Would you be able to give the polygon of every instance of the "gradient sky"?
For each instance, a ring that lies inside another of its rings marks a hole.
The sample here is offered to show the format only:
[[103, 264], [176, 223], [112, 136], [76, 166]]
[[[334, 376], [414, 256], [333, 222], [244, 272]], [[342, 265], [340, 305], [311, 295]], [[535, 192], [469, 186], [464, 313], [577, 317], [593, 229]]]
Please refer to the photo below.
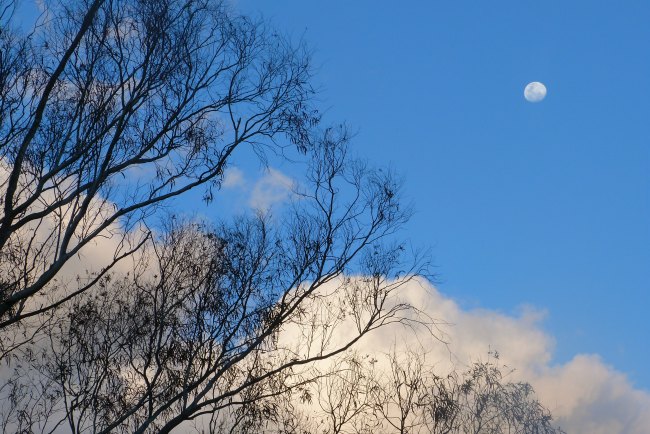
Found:
[[[313, 48], [321, 99], [328, 108], [327, 119], [347, 121], [358, 133], [353, 144], [356, 152], [379, 164], [389, 164], [404, 176], [405, 192], [418, 210], [404, 234], [418, 246], [431, 246], [441, 291], [467, 308], [484, 308], [512, 315], [528, 304], [548, 312], [542, 327], [555, 338], [555, 359], [559, 364], [579, 353], [598, 353], [604, 362], [625, 373], [636, 386], [650, 391], [650, 318], [650, 48], [650, 4], [646, 1], [450, 1], [386, 2], [370, 1], [238, 0], [236, 7], [245, 13], [262, 14], [282, 30], [306, 40]], [[523, 88], [530, 81], [541, 81], [548, 87], [547, 99], [535, 105], [524, 101]]]

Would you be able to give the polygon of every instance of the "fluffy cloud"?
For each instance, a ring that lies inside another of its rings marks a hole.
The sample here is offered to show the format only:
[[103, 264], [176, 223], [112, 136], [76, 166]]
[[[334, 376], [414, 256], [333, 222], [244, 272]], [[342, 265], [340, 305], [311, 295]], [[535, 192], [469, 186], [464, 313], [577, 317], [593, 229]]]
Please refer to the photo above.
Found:
[[266, 174], [255, 183], [250, 195], [249, 204], [252, 208], [266, 210], [270, 208], [274, 204], [286, 201], [290, 196], [292, 188], [294, 183], [292, 179], [288, 177], [281, 172], [273, 168], [269, 168]]
[[245, 186], [245, 179], [244, 174], [242, 170], [236, 167], [230, 167], [225, 171], [222, 183], [222, 187], [226, 189], [236, 188]]
[[554, 366], [545, 366], [544, 370], [531, 376], [532, 382], [536, 387], [539, 395], [552, 410], [557, 418], [570, 433], [606, 434], [615, 433], [636, 434], [647, 433], [650, 426], [650, 394], [646, 391], [635, 389], [623, 374], [608, 366], [597, 355], [578, 355], [566, 364]]
[[222, 191], [227, 194], [235, 194], [240, 200], [243, 199], [240, 205], [244, 205], [248, 208], [255, 210], [267, 211], [275, 205], [286, 201], [290, 199], [292, 190], [294, 185], [294, 180], [289, 177], [278, 170], [273, 168], [268, 168], [261, 172], [257, 173], [253, 173], [245, 172], [240, 168], [232, 166], [226, 169], [221, 183]]
[[442, 371], [463, 368], [473, 361], [487, 358], [487, 353], [490, 349], [499, 351], [501, 364], [516, 368], [511, 379], [529, 381], [535, 388], [542, 403], [551, 410], [556, 420], [568, 433], [579, 434], [646, 434], [650, 425], [650, 393], [634, 388], [624, 374], [609, 366], [597, 355], [579, 354], [566, 363], [558, 364], [552, 361], [554, 339], [542, 330], [541, 324], [544, 314], [528, 307], [515, 317], [487, 310], [464, 310], [450, 298], [442, 294], [435, 288], [425, 282], [411, 282], [404, 289], [403, 296], [405, 300], [420, 308], [431, 317], [438, 320], [437, 338], [421, 330], [414, 334], [411, 330], [395, 327], [381, 330], [362, 341], [359, 351], [372, 351], [389, 352], [393, 347], [398, 351], [407, 347], [419, 347], [427, 351], [427, 360], [434, 363]]
[[[427, 351], [427, 359], [441, 370], [462, 369], [477, 359], [486, 357], [489, 349], [498, 350], [502, 364], [517, 368], [512, 377], [530, 382], [535, 388], [541, 400], [553, 413], [558, 422], [567, 432], [577, 434], [638, 434], [647, 433], [650, 426], [650, 393], [634, 388], [625, 375], [605, 363], [598, 355], [580, 354], [564, 364], [553, 363], [554, 338], [542, 330], [543, 313], [532, 308], [524, 309], [515, 317], [488, 310], [464, 310], [452, 299], [442, 294], [426, 282], [414, 280], [404, 286], [401, 295], [403, 299], [437, 321], [437, 329], [434, 334], [392, 326], [381, 329], [362, 340], [357, 347], [358, 352], [388, 352], [393, 349], [422, 348]], [[123, 233], [117, 224], [106, 229], [106, 234], [88, 245], [68, 263], [60, 275], [62, 279], [73, 280], [76, 274], [88, 268], [98, 270], [111, 260], [114, 253], [122, 248]], [[269, 169], [268, 173], [257, 181], [250, 192], [250, 205], [257, 208], [268, 208], [273, 204], [290, 198], [292, 180], [277, 170]], [[237, 186], [244, 182], [243, 174], [236, 170], [227, 174], [223, 184]], [[6, 178], [8, 167], [0, 162], [0, 186]], [[129, 270], [129, 261], [123, 261], [116, 269]], [[41, 229], [50, 230], [55, 223], [47, 220]], [[98, 204], [98, 215], [111, 203]], [[0, 379], [7, 373], [0, 371]]]

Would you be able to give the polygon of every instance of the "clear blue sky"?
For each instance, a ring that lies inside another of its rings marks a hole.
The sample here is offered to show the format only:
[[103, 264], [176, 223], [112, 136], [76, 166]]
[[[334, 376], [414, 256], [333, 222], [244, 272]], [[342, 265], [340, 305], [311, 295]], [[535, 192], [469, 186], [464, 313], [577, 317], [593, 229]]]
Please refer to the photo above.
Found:
[[[315, 50], [315, 62], [320, 65], [317, 79], [331, 120], [347, 120], [358, 132], [354, 149], [378, 163], [389, 163], [405, 177], [405, 191], [418, 210], [405, 234], [417, 244], [432, 246], [441, 290], [468, 307], [482, 307], [511, 313], [524, 303], [548, 310], [545, 327], [557, 340], [557, 361], [563, 361], [578, 353], [595, 353], [628, 376], [639, 387], [650, 389], [650, 180], [650, 3], [644, 0], [506, 1], [368, 1], [240, 0], [236, 6], [246, 13], [261, 13], [290, 35], [303, 36]], [[523, 100], [523, 87], [530, 81], [545, 82], [549, 94], [543, 102], [534, 105]]]

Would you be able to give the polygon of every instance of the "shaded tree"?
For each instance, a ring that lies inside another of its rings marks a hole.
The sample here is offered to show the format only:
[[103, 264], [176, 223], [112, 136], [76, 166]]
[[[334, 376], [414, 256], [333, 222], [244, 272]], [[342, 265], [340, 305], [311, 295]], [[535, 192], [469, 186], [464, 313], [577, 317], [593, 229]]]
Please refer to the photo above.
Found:
[[547, 434], [564, 433], [561, 429], [553, 425], [552, 415], [535, 396], [534, 389], [529, 383], [520, 381], [508, 381], [499, 365], [493, 362], [478, 362], [462, 373], [452, 373], [445, 377], [434, 376], [426, 406], [427, 425], [433, 427], [432, 433], [478, 433]]
[[[282, 152], [281, 135], [305, 152], [309, 143], [308, 130], [318, 122], [318, 113], [308, 104], [311, 97], [309, 55], [302, 45], [294, 45], [259, 22], [235, 14], [220, 0], [89, 0], [45, 2], [46, 9], [29, 32], [18, 29], [15, 0], [3, 0], [0, 7], [0, 312], [0, 328], [37, 316], [93, 286], [120, 261], [141, 248], [149, 234], [143, 223], [170, 199], [201, 186], [206, 200], [211, 201], [233, 152], [246, 144], [261, 154], [267, 149]], [[105, 236], [121, 237], [108, 260], [74, 287], [62, 287], [53, 281], [69, 262], [87, 246]]]
[[[261, 22], [236, 14], [221, 0], [82, 0], [49, 2], [31, 29], [20, 29], [14, 0], [3, 0], [0, 6], [0, 294], [0, 358], [2, 365], [0, 422], [7, 432], [168, 432], [180, 426], [214, 430], [253, 431], [270, 421], [291, 424], [280, 412], [321, 375], [313, 364], [346, 351], [362, 336], [386, 323], [412, 321], [402, 314], [411, 307], [394, 300], [397, 270], [409, 278], [421, 271], [418, 261], [401, 263], [402, 246], [384, 244], [408, 218], [408, 208], [400, 207], [398, 186], [390, 173], [374, 170], [348, 156], [345, 128], [322, 128], [313, 105], [309, 53], [301, 43], [295, 44]], [[293, 193], [291, 205], [277, 215], [242, 216], [231, 223], [200, 222], [164, 216], [173, 199], [199, 188], [205, 201], [212, 202], [231, 159], [242, 146], [254, 150], [263, 162], [268, 153], [294, 153], [307, 164], [306, 174]], [[332, 339], [344, 324], [348, 335], [343, 342]], [[362, 272], [362, 281], [346, 276]]]
[[[199, 431], [368, 432], [376, 429], [403, 432], [431, 429], [441, 432], [510, 428], [546, 427], [547, 416], [526, 387], [505, 386], [491, 369], [475, 371], [470, 381], [435, 377], [415, 358], [404, 363], [392, 357], [388, 376], [376, 378], [366, 359], [345, 355], [362, 336], [388, 323], [426, 321], [394, 295], [400, 287], [422, 271], [418, 258], [402, 261], [403, 245], [390, 243], [410, 212], [399, 203], [399, 186], [390, 172], [377, 171], [349, 157], [346, 130], [320, 127], [318, 111], [313, 108], [309, 54], [302, 44], [294, 44], [259, 21], [235, 14], [220, 0], [97, 0], [51, 1], [30, 30], [18, 28], [15, 0], [2, 0], [0, 8], [0, 360], [2, 364], [0, 423], [6, 432], [169, 432], [180, 427]], [[295, 186], [291, 203], [277, 215], [242, 216], [229, 223], [198, 222], [166, 215], [163, 211], [177, 197], [199, 188], [206, 202], [212, 202], [233, 155], [243, 146], [254, 150], [262, 161], [270, 151], [282, 156], [296, 149], [308, 165], [304, 179]], [[310, 419], [304, 405], [319, 405], [323, 420]], [[341, 364], [325, 371], [319, 363], [338, 357]], [[83, 259], [99, 245], [101, 263]]]
[[[311, 159], [304, 184], [296, 188], [295, 199], [285, 212], [275, 217], [257, 215], [214, 226], [171, 218], [161, 234], [140, 250], [129, 273], [105, 273], [96, 284], [66, 304], [49, 311], [48, 326], [38, 333], [42, 338], [22, 348], [20, 362], [6, 388], [12, 399], [2, 416], [5, 424], [18, 430], [46, 431], [55, 426], [68, 427], [71, 432], [166, 432], [191, 422], [198, 426], [252, 432], [271, 422], [290, 422], [281, 414], [287, 399], [321, 378], [332, 385], [346, 380], [348, 371], [320, 373], [313, 364], [343, 353], [364, 335], [388, 323], [418, 321], [417, 316], [404, 314], [412, 308], [398, 301], [393, 294], [419, 271], [418, 262], [401, 262], [398, 247], [382, 248], [382, 240], [396, 231], [408, 215], [397, 203], [397, 185], [387, 172], [376, 172], [348, 158], [346, 137], [327, 129], [309, 153]], [[349, 409], [341, 413], [345, 423], [358, 414]], [[346, 277], [354, 271], [362, 273], [363, 279]], [[30, 390], [28, 399], [13, 391]], [[407, 277], [394, 281], [399, 270]], [[345, 340], [333, 339], [344, 334]]]
[[394, 352], [381, 356], [349, 354], [334, 364], [324, 379], [317, 379], [312, 387], [316, 404], [304, 400], [300, 401], [308, 416], [301, 416], [296, 429], [288, 431], [284, 428], [270, 432], [317, 433], [325, 432], [358, 433], [374, 432], [389, 433], [484, 434], [563, 434], [563, 430], [553, 425], [552, 414], [538, 400], [531, 385], [521, 381], [509, 381], [503, 367], [498, 364], [498, 360], [474, 363], [464, 371], [453, 371], [446, 375], [439, 375], [422, 354], [408, 351], [400, 355]]

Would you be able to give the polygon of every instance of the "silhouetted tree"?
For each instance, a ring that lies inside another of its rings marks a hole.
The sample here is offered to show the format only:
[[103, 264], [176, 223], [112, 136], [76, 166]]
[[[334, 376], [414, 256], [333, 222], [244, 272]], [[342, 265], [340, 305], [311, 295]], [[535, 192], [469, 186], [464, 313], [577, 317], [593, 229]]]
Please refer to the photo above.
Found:
[[[546, 427], [546, 414], [524, 386], [503, 385], [490, 369], [476, 371], [469, 379], [428, 377], [415, 358], [404, 365], [393, 357], [388, 376], [375, 378], [365, 359], [347, 353], [362, 336], [388, 323], [421, 321], [414, 309], [394, 296], [398, 289], [423, 270], [417, 259], [402, 260], [403, 247], [391, 238], [409, 216], [408, 208], [400, 206], [398, 185], [390, 172], [376, 171], [348, 156], [345, 128], [322, 128], [312, 98], [309, 53], [263, 23], [235, 13], [221, 0], [52, 0], [31, 27], [21, 28], [17, 18], [17, 0], [0, 0], [0, 363], [0, 425], [5, 432], [167, 433], [177, 428], [202, 432], [307, 432], [314, 430], [368, 432], [375, 430], [454, 432], [508, 427]], [[229, 223], [198, 222], [166, 213], [172, 199], [200, 188], [205, 201], [212, 202], [231, 159], [241, 147], [249, 147], [263, 160], [270, 151], [282, 156], [294, 149], [307, 167], [304, 179], [295, 186], [290, 204], [276, 214], [242, 216]], [[318, 405], [324, 418], [310, 419], [309, 405]], [[322, 362], [334, 358], [341, 363], [323, 371]]]
[[[561, 434], [565, 432], [553, 425], [551, 413], [537, 399], [530, 383], [508, 381], [497, 361], [477, 362], [464, 371], [455, 371], [443, 376], [438, 375], [421, 354], [408, 351], [403, 354], [392, 353], [378, 356], [350, 353], [333, 364], [323, 377], [315, 380], [307, 399], [299, 395], [294, 407], [281, 407], [299, 415], [289, 431], [285, 427], [275, 430], [273, 424], [267, 432], [316, 433], [328, 432], [347, 433], [384, 433], [417, 434], [421, 433], [450, 434]], [[302, 408], [304, 413], [295, 412], [295, 407]]]
[[[46, 8], [28, 33], [19, 29], [15, 0], [2, 0], [0, 10], [0, 210], [0, 329], [43, 313], [97, 284], [112, 268], [142, 246], [150, 233], [142, 223], [171, 199], [201, 185], [206, 200], [211, 200], [232, 154], [246, 144], [262, 154], [265, 148], [279, 150], [281, 134], [304, 152], [309, 144], [308, 130], [318, 122], [318, 115], [310, 106], [310, 69], [308, 53], [258, 22], [231, 12], [221, 0], [84, 0], [43, 2]], [[122, 237], [104, 265], [73, 287], [63, 288], [54, 281], [68, 262], [98, 239], [109, 234], [117, 238], [119, 225]]]
[[[416, 261], [408, 269], [400, 259], [400, 246], [382, 246], [382, 240], [392, 234], [409, 214], [399, 207], [397, 186], [388, 172], [375, 172], [347, 157], [346, 137], [328, 129], [308, 152], [310, 161], [305, 182], [295, 190], [295, 198], [286, 211], [272, 218], [261, 214], [214, 226], [173, 218], [131, 258], [133, 265], [129, 271], [104, 273], [93, 286], [47, 313], [47, 322], [34, 339], [13, 353], [18, 363], [3, 389], [7, 401], [1, 416], [4, 425], [18, 431], [45, 431], [65, 426], [72, 432], [167, 432], [188, 422], [206, 429], [254, 432], [269, 423], [291, 422], [282, 415], [282, 403], [320, 378], [332, 385], [347, 377], [345, 371], [322, 374], [312, 364], [345, 352], [365, 334], [388, 323], [419, 321], [412, 315], [404, 315], [411, 307], [395, 299], [393, 292], [419, 272]], [[357, 414], [345, 411], [343, 423]], [[356, 271], [364, 278], [347, 277]], [[399, 271], [407, 276], [395, 281]]]

